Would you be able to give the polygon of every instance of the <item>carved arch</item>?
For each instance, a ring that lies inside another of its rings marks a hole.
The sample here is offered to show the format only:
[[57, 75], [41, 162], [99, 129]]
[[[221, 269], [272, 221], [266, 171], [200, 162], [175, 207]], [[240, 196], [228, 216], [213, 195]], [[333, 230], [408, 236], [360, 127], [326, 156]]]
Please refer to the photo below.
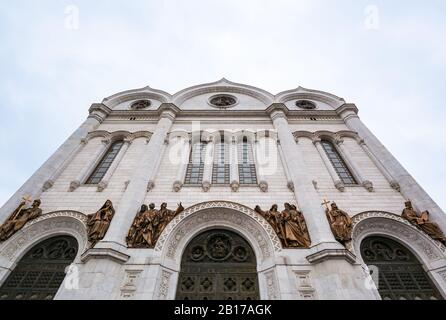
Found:
[[[40, 242], [50, 238], [62, 235], [68, 235], [73, 237], [77, 240], [79, 248], [78, 253], [73, 263], [80, 263], [81, 255], [88, 249], [87, 220], [87, 216], [82, 213], [75, 211], [67, 211], [58, 211], [46, 214], [26, 224], [24, 228], [15, 234], [12, 238], [5, 242], [0, 244], [0, 266], [6, 270], [12, 271], [21, 258], [35, 245]], [[0, 272], [0, 284], [7, 278], [6, 272]]]

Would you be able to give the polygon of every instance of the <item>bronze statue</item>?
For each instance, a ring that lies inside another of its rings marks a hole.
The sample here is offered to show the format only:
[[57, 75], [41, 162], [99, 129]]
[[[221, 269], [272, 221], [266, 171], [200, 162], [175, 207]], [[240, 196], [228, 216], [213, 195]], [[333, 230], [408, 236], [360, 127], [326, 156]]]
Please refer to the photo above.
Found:
[[42, 214], [42, 210], [40, 209], [41, 201], [39, 200], [35, 200], [30, 208], [26, 209], [23, 208], [26, 206], [27, 199], [24, 200], [19, 206], [11, 215], [7, 221], [0, 227], [0, 242], [6, 241], [10, 238], [17, 232], [23, 228], [28, 222], [37, 218]]
[[155, 210], [155, 204], [151, 203], [148, 208], [146, 205], [142, 205], [140, 212], [137, 214], [127, 237], [127, 245], [131, 248], [154, 248], [159, 237], [169, 223], [180, 213], [185, 210], [180, 203], [178, 209], [174, 211], [167, 209], [167, 204], [163, 203], [160, 210]]
[[157, 231], [157, 238], [158, 238], [170, 222], [179, 214], [185, 210], [181, 203], [179, 203], [176, 211], [171, 210], [167, 209], [167, 203], [163, 203], [161, 206], [160, 213], [160, 224]]
[[115, 213], [115, 210], [111, 201], [107, 200], [100, 210], [95, 213], [88, 216], [87, 226], [88, 228], [88, 238], [92, 245], [91, 247], [93, 247], [100, 241], [104, 238], [108, 230]]
[[344, 211], [339, 209], [336, 203], [331, 203], [331, 210], [327, 205], [326, 212], [327, 218], [330, 224], [331, 229], [337, 241], [343, 244], [352, 240], [352, 235], [353, 223], [352, 219], [349, 214]]
[[285, 209], [281, 214], [278, 210], [278, 207], [275, 203], [269, 211], [263, 211], [260, 206], [256, 206], [255, 211], [264, 217], [270, 224], [274, 230], [276, 232], [284, 247], [289, 248], [307, 248], [311, 246], [311, 241], [305, 220], [301, 212], [297, 210], [296, 206], [286, 203], [285, 205]]
[[420, 217], [414, 209], [411, 202], [409, 201], [405, 203], [405, 209], [403, 210], [402, 217], [409, 221], [411, 223], [419, 228], [423, 231], [433, 239], [439, 241], [445, 245], [446, 245], [446, 238], [443, 232], [437, 224], [433, 222], [429, 221], [429, 212], [427, 211], [423, 212]]

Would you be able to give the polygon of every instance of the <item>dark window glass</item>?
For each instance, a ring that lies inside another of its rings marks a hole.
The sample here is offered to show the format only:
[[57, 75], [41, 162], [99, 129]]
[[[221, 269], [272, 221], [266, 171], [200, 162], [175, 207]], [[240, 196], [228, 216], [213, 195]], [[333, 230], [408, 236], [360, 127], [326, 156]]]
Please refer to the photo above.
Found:
[[86, 183], [92, 185], [99, 184], [102, 180], [121, 149], [124, 143], [123, 141], [115, 141], [111, 146], [101, 160], [93, 172], [87, 180]]
[[229, 150], [226, 145], [222, 135], [220, 142], [217, 143], [215, 147], [215, 155], [213, 168], [212, 183], [218, 185], [230, 185], [230, 165], [228, 159], [227, 151]]
[[355, 179], [342, 158], [332, 143], [324, 140], [321, 143], [326, 153], [334, 168], [341, 180], [345, 185], [356, 185], [357, 183]]
[[202, 142], [194, 144], [192, 149], [189, 162], [187, 169], [185, 181], [185, 185], [201, 185], [203, 178], [204, 166], [205, 150], [206, 144]]
[[244, 136], [243, 143], [239, 147], [239, 176], [240, 184], [244, 184], [247, 185], [251, 184], [256, 185], [258, 184], [257, 179], [256, 173], [256, 169], [253, 158], [253, 152], [252, 145], [248, 141], [248, 139]]

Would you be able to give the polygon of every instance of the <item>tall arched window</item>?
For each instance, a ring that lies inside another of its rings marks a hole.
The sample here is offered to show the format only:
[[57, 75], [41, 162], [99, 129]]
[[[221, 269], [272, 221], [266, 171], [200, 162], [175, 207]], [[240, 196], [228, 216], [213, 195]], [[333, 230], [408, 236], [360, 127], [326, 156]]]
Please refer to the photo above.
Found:
[[215, 153], [213, 169], [213, 174], [212, 183], [218, 185], [230, 185], [230, 172], [229, 155], [228, 153], [229, 149], [226, 144], [223, 133], [220, 137], [220, 141], [217, 142], [215, 146]]
[[259, 183], [257, 182], [256, 167], [254, 162], [253, 149], [251, 143], [249, 143], [247, 137], [243, 137], [243, 143], [239, 145], [238, 151], [239, 167], [239, 176], [240, 184], [251, 185], [256, 185]]
[[353, 175], [339, 153], [335, 146], [331, 142], [326, 140], [322, 140], [321, 143], [330, 161], [342, 182], [346, 185], [356, 185], [357, 182]]
[[187, 168], [185, 181], [185, 185], [200, 185], [202, 184], [204, 168], [204, 161], [205, 157], [206, 143], [203, 142], [199, 142], [194, 144], [191, 151], [189, 163]]
[[99, 184], [102, 180], [123, 146], [124, 142], [122, 140], [118, 140], [112, 144], [101, 160], [88, 179], [87, 178], [86, 184], [92, 185]]

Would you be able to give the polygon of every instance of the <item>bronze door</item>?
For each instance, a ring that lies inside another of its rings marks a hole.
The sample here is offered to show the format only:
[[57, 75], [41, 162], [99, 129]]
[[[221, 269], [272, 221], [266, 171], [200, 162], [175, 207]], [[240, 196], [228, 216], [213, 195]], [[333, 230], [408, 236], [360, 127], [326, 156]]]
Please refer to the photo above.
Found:
[[379, 237], [369, 237], [364, 240], [361, 245], [361, 253], [365, 263], [369, 266], [374, 266], [378, 268], [379, 273], [378, 290], [383, 300], [438, 300], [443, 298], [431, 281], [418, 260], [409, 250], [397, 242], [387, 238]]
[[78, 251], [78, 243], [73, 237], [65, 236], [59, 236], [42, 242], [33, 247], [20, 261], [17, 266], [7, 279], [0, 289], [0, 300], [53, 300], [59, 289], [65, 277], [65, 270], [74, 260]]
[[193, 240], [187, 247], [183, 256], [177, 291], [177, 300], [259, 300], [259, 294], [257, 268], [256, 258], [254, 252], [248, 242], [235, 233], [227, 230], [211, 230], [200, 235]]

